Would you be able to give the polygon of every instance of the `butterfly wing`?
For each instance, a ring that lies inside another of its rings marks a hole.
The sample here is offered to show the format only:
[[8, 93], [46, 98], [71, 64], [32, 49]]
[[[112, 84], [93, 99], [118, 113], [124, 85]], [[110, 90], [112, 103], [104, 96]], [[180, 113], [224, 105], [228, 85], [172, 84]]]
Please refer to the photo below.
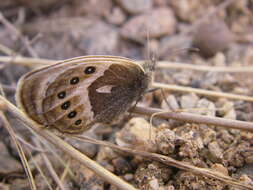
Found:
[[147, 87], [148, 83], [148, 77], [140, 66], [128, 59], [119, 57], [105, 56], [86, 56], [72, 59], [47, 67], [38, 70], [25, 75], [18, 84], [17, 102], [27, 115], [37, 122], [46, 126], [53, 127], [64, 133], [79, 133], [87, 129], [93, 124], [97, 122], [109, 122], [129, 108], [134, 100], [136, 100]]

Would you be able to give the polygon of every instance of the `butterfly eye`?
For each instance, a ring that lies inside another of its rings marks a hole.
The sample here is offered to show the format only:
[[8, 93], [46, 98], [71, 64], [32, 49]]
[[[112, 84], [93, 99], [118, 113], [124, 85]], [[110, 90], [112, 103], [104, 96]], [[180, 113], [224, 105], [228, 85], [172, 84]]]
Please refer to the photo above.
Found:
[[68, 118], [74, 118], [76, 116], [77, 112], [75, 111], [73, 111], [68, 114]]
[[84, 70], [85, 75], [86, 74], [91, 74], [95, 72], [96, 70], [96, 68], [92, 66], [90, 66], [88, 67]]
[[59, 99], [61, 99], [65, 98], [66, 94], [66, 92], [64, 91], [61, 92], [57, 94], [59, 95], [57, 95]]
[[61, 105], [61, 107], [63, 110], [67, 110], [70, 106], [70, 101], [68, 101], [64, 103]]
[[77, 120], [75, 121], [75, 125], [80, 125], [82, 121], [80, 118], [79, 120]]
[[78, 77], [74, 77], [70, 80], [70, 84], [72, 84], [73, 85], [78, 83], [79, 82], [79, 78]]

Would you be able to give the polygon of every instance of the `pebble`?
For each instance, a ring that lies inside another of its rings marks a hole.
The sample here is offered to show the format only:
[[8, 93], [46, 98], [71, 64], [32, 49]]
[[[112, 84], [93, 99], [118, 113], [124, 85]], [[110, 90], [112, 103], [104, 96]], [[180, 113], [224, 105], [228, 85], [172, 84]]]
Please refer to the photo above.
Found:
[[170, 110], [175, 111], [179, 109], [179, 106], [177, 101], [174, 95], [170, 95], [167, 97], [166, 98], [167, 101], [163, 100], [161, 104], [161, 108], [165, 110]]
[[158, 8], [144, 14], [138, 15], [131, 18], [124, 24], [120, 32], [123, 37], [137, 42], [142, 43], [146, 41], [147, 34], [147, 30], [149, 33], [150, 38], [158, 38], [166, 35], [170, 35], [174, 33], [175, 31], [176, 21], [175, 16], [172, 10], [168, 8]]
[[214, 164], [211, 166], [211, 170], [212, 169], [221, 173], [227, 176], [229, 175], [228, 172], [227, 168], [222, 165], [223, 164], [216, 164], [218, 163]]
[[[98, 145], [93, 144], [80, 141], [78, 141], [74, 139], [68, 139], [68, 143], [70, 143], [70, 144], [81, 152], [88, 156], [88, 157], [92, 158], [97, 154], [98, 150]], [[86, 136], [90, 136], [89, 137], [94, 139], [98, 139], [98, 135], [97, 137], [94, 133], [91, 133], [91, 131], [87, 131], [89, 132], [86, 132]]]
[[123, 129], [116, 133], [116, 143], [120, 146], [132, 148], [141, 148], [143, 151], [143, 148], [153, 150], [155, 147], [149, 145], [154, 144], [151, 142], [154, 142], [156, 137], [156, 132], [154, 127], [150, 126], [150, 123], [144, 119], [139, 117], [135, 117], [137, 118], [132, 118], [123, 128]]
[[72, 34], [73, 39], [76, 43], [77, 47], [84, 51], [85, 54], [95, 55], [98, 54], [109, 54], [113, 55], [117, 48], [119, 40], [119, 37], [118, 32], [116, 28], [105, 23], [106, 22], [99, 21], [95, 21], [93, 24], [86, 28], [86, 30], [73, 31]]
[[83, 1], [75, 1], [75, 8], [76, 6], [75, 13], [77, 15], [87, 15], [85, 14], [100, 16], [105, 16], [109, 15], [110, 11], [112, 8], [112, 0], [87, 0]]
[[202, 115], [211, 116], [215, 116], [216, 112], [216, 108], [214, 103], [204, 98], [203, 98], [199, 100], [196, 105], [196, 108], [199, 108], [199, 111], [198, 109], [194, 110], [194, 113], [197, 113]]
[[199, 48], [201, 54], [206, 57], [211, 57], [215, 55], [216, 53], [221, 52], [227, 49], [233, 41], [233, 36], [231, 32], [225, 22], [221, 20], [211, 20], [211, 21], [203, 23], [199, 26], [195, 32], [194, 37], [193, 44], [194, 42], [195, 47]]
[[219, 162], [222, 158], [223, 156], [223, 152], [222, 154], [223, 150], [220, 147], [218, 143], [215, 141], [212, 142], [208, 144], [208, 149], [210, 154], [209, 159], [215, 162]]
[[145, 12], [151, 9], [153, 5], [153, 0], [139, 0], [135, 1], [127, 0], [117, 0], [118, 4], [125, 10], [129, 13], [131, 14], [135, 14]]
[[157, 179], [153, 179], [149, 181], [149, 184], [150, 190], [158, 190], [159, 188], [159, 183]]
[[116, 170], [117, 173], [124, 174], [127, 172], [130, 172], [132, 168], [128, 160], [127, 160], [122, 157], [119, 157], [114, 159], [113, 158], [112, 163], [113, 165]]
[[108, 22], [115, 25], [119, 25], [124, 23], [126, 19], [126, 16], [120, 7], [114, 7], [110, 13], [106, 18]]
[[197, 102], [199, 99], [197, 95], [193, 93], [187, 95], [183, 95], [180, 100], [180, 104], [183, 109], [194, 108], [196, 107]]

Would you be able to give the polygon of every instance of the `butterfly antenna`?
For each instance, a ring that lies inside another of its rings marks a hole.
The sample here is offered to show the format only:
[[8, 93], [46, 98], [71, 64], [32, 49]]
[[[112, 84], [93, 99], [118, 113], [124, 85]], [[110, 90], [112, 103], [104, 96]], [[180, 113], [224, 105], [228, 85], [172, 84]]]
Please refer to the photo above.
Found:
[[199, 48], [191, 47], [187, 47], [183, 48], [177, 49], [171, 51], [169, 54], [169, 56], [175, 55], [180, 53], [183, 52], [189, 51], [194, 52], [199, 52], [200, 51]]

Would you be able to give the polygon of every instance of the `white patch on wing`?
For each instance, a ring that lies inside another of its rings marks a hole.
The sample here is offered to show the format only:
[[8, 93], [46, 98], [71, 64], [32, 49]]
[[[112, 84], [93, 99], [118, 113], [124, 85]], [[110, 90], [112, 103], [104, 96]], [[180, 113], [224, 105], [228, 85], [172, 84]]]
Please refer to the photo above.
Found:
[[115, 86], [113, 85], [106, 85], [104, 86], [103, 86], [95, 90], [99, 93], [111, 93], [111, 89]]

